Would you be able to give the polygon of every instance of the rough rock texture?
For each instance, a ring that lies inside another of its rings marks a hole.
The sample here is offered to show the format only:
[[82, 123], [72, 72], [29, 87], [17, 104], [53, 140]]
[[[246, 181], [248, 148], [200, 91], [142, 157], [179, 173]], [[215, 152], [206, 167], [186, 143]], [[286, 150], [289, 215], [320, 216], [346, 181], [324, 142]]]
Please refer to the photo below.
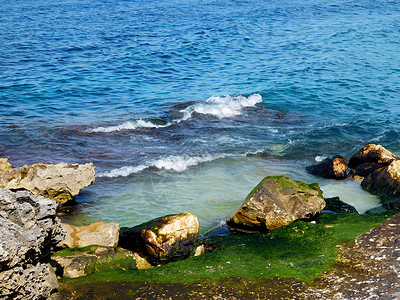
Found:
[[181, 214], [163, 217], [137, 226], [121, 234], [120, 239], [120, 246], [124, 248], [143, 253], [157, 259], [174, 259], [187, 257], [194, 248], [199, 239], [199, 224], [196, 216], [187, 212]]
[[349, 248], [343, 247], [341, 250], [340, 264], [334, 272], [322, 280], [321, 285], [328, 286], [331, 294], [326, 299], [400, 299], [400, 214], [397, 214], [380, 225], [368, 232], [357, 237], [354, 245]]
[[380, 145], [368, 144], [361, 149], [355, 154], [350, 158], [348, 165], [351, 168], [355, 168], [359, 166], [364, 163], [377, 163], [385, 165], [389, 165], [392, 161], [400, 159], [394, 154]]
[[302, 182], [293, 180], [284, 176], [271, 176], [263, 179], [260, 183], [247, 197], [242, 205], [232, 214], [227, 223], [231, 228], [248, 231], [260, 231], [271, 230], [288, 224], [298, 219], [307, 219], [312, 217], [323, 209], [325, 205], [325, 201], [322, 197], [322, 192], [317, 184], [306, 184]]
[[366, 177], [373, 172], [377, 170], [382, 170], [385, 166], [384, 164], [374, 163], [363, 163], [354, 169], [350, 171], [349, 176], [356, 180], [362, 180]]
[[8, 190], [0, 189], [0, 299], [45, 299], [49, 297], [51, 292], [57, 288], [58, 284], [53, 270], [48, 263], [50, 256], [50, 252], [54, 246], [64, 238], [64, 233], [60, 222], [56, 216], [56, 209], [57, 205], [55, 201], [41, 197], [37, 197], [27, 191], [22, 191], [12, 192]]
[[0, 188], [11, 189], [26, 189], [38, 196], [40, 195], [55, 200], [61, 204], [73, 199], [84, 188], [94, 183], [95, 179], [95, 173], [92, 162], [84, 165], [62, 163], [54, 165], [50, 165], [39, 163], [31, 166], [25, 166], [0, 173]]
[[118, 223], [111, 223], [97, 222], [87, 226], [79, 227], [73, 225], [62, 223], [62, 227], [66, 232], [66, 236], [64, 240], [58, 244], [58, 247], [65, 247], [72, 248], [76, 247], [81, 248], [91, 245], [97, 245], [107, 247], [115, 247], [118, 245], [120, 226]]
[[353, 206], [341, 201], [339, 197], [333, 197], [331, 198], [325, 198], [326, 205], [323, 211], [323, 212], [327, 212], [346, 213], [354, 213], [358, 214], [358, 211]]
[[7, 158], [0, 158], [0, 173], [2, 173], [8, 171], [12, 169], [12, 165], [9, 163]]
[[400, 159], [392, 162], [387, 166], [382, 169], [378, 169], [371, 173], [362, 181], [361, 185], [363, 189], [368, 191], [383, 198], [388, 199], [398, 197], [400, 196]]
[[323, 178], [334, 179], [343, 179], [347, 178], [347, 163], [345, 159], [339, 156], [338, 156], [331, 159], [328, 159], [320, 163], [315, 165], [309, 166], [306, 168], [308, 172], [314, 175], [319, 176]]
[[[120, 268], [124, 269], [127, 267], [131, 269], [148, 269], [152, 267], [146, 260], [138, 254], [125, 249], [119, 248], [96, 246], [92, 246], [72, 252], [67, 255], [63, 255], [63, 251], [61, 251], [52, 256], [53, 264], [57, 269], [57, 273], [64, 278], [77, 278], [98, 271], [99, 266], [103, 269], [111, 269]], [[126, 265], [122, 266], [121, 263]]]

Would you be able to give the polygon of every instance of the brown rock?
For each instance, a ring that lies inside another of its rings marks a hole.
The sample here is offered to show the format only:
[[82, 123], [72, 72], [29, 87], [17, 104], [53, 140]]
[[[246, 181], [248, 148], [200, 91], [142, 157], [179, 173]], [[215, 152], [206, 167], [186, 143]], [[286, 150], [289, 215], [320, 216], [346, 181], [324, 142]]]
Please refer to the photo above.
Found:
[[271, 176], [263, 179], [260, 183], [247, 197], [242, 205], [232, 214], [227, 223], [230, 228], [247, 231], [260, 231], [271, 230], [288, 224], [298, 219], [307, 219], [312, 217], [323, 209], [325, 205], [325, 201], [322, 197], [322, 192], [317, 184], [307, 184], [300, 181], [296, 181], [284, 176]]
[[48, 165], [39, 163], [31, 166], [25, 166], [0, 173], [0, 188], [11, 189], [25, 189], [30, 191], [36, 195], [40, 195], [57, 201], [60, 205], [72, 199], [79, 194], [80, 190], [94, 183], [95, 179], [95, 171], [91, 162], [84, 165], [62, 163], [55, 165]]
[[196, 216], [187, 212], [181, 214], [163, 217], [137, 226], [121, 234], [120, 239], [120, 246], [131, 250], [140, 252], [158, 259], [170, 259], [183, 258], [187, 257], [194, 248], [199, 239], [199, 224]]
[[8, 171], [12, 169], [12, 165], [9, 163], [7, 158], [0, 158], [0, 173], [2, 173]]
[[75, 248], [73, 247], [82, 248], [91, 245], [97, 245], [107, 247], [113, 247], [115, 248], [118, 244], [119, 237], [120, 227], [118, 223], [111, 223], [97, 222], [87, 226], [79, 227], [73, 225], [62, 223], [63, 229], [67, 232], [66, 236], [64, 240], [58, 244], [58, 247], [62, 247]]
[[350, 171], [349, 176], [350, 177], [351, 177], [355, 180], [362, 180], [366, 177], [371, 173], [378, 169], [382, 170], [385, 166], [385, 165], [377, 163], [363, 163], [354, 169]]
[[363, 189], [368, 191], [374, 194], [384, 198], [394, 198], [400, 196], [400, 160], [396, 160], [391, 162], [388, 166], [378, 169], [371, 173], [362, 181], [361, 185]]
[[380, 145], [368, 144], [361, 149], [354, 155], [350, 159], [348, 165], [351, 168], [355, 168], [359, 166], [364, 163], [377, 163], [385, 165], [389, 165], [392, 161], [400, 159], [394, 154]]
[[326, 160], [318, 164], [310, 166], [306, 168], [308, 172], [314, 175], [319, 176], [323, 178], [334, 179], [343, 179], [347, 178], [347, 164], [345, 159], [339, 156], [331, 159]]

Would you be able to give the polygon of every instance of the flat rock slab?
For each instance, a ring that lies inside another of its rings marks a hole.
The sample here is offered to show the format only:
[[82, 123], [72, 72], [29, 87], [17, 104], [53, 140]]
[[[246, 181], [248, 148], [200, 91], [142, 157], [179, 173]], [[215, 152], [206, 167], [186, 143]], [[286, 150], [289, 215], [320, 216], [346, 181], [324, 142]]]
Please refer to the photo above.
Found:
[[72, 248], [76, 247], [81, 248], [91, 245], [97, 245], [107, 247], [115, 247], [118, 245], [120, 229], [120, 225], [117, 223], [111, 223], [97, 222], [86, 226], [80, 227], [64, 223], [62, 223], [62, 227], [66, 232], [66, 236], [64, 240], [58, 244], [58, 247], [65, 247]]
[[30, 191], [37, 196], [43, 196], [54, 200], [61, 204], [71, 200], [84, 188], [94, 183], [95, 179], [95, 171], [91, 162], [84, 165], [60, 163], [55, 165], [38, 163], [31, 166], [25, 166], [0, 172], [0, 188], [9, 189], [25, 189]]

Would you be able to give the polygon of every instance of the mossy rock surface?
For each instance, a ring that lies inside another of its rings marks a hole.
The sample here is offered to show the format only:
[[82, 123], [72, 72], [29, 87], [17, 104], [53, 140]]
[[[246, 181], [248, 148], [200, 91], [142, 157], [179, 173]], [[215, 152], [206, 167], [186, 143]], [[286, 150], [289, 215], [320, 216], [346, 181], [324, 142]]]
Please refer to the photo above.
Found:
[[326, 204], [322, 196], [323, 192], [316, 183], [308, 184], [301, 181], [297, 181], [285, 176], [268, 176], [261, 181], [250, 193], [243, 202], [233, 213], [227, 221], [229, 226], [235, 230], [250, 231], [263, 231], [272, 230], [288, 224], [298, 219], [307, 219], [311, 218], [321, 211]]
[[169, 283], [184, 282], [189, 283], [204, 280], [211, 282], [229, 277], [241, 277], [250, 280], [279, 277], [284, 278], [293, 278], [301, 281], [310, 282], [335, 264], [339, 248], [343, 245], [351, 245], [359, 234], [366, 232], [386, 220], [393, 212], [375, 215], [341, 214], [321, 214], [316, 220], [315, 224], [299, 220], [291, 224], [266, 233], [241, 234], [219, 237], [213, 237], [204, 241], [207, 250], [218, 249], [204, 255], [170, 263], [154, 269], [125, 271], [119, 270], [108, 271], [94, 273], [78, 280], [74, 280], [75, 284], [82, 284], [106, 281], [153, 281]]

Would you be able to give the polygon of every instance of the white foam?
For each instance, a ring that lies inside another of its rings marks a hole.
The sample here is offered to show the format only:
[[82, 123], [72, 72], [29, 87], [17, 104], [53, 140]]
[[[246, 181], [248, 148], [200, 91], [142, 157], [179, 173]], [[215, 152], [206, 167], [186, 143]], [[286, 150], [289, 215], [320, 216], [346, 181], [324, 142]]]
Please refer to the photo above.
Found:
[[315, 157], [315, 161], [317, 162], [321, 162], [329, 157], [325, 156], [319, 156], [319, 155]]
[[182, 120], [186, 120], [192, 117], [193, 113], [211, 115], [215, 116], [219, 118], [227, 118], [235, 116], [242, 114], [243, 107], [250, 107], [254, 106], [258, 103], [262, 102], [262, 97], [258, 94], [253, 94], [248, 97], [240, 96], [228, 96], [218, 97], [214, 96], [209, 98], [204, 102], [191, 105], [184, 109], [180, 111], [183, 115]]
[[139, 173], [144, 170], [153, 167], [160, 169], [170, 170], [178, 172], [181, 172], [192, 166], [199, 165], [197, 164], [213, 160], [224, 157], [221, 155], [210, 155], [196, 156], [192, 157], [187, 155], [183, 155], [181, 156], [171, 156], [164, 158], [147, 162], [147, 163], [137, 166], [125, 166], [120, 168], [105, 172], [98, 173], [96, 177], [112, 177], [110, 178], [119, 177], [125, 177], [135, 173]]
[[125, 122], [119, 125], [104, 127], [102, 126], [87, 130], [88, 133], [107, 133], [124, 130], [132, 130], [140, 128], [161, 128], [180, 123], [181, 122], [190, 119], [194, 113], [217, 116], [219, 118], [228, 118], [242, 114], [243, 108], [255, 106], [258, 103], [262, 102], [262, 96], [259, 94], [253, 94], [248, 97], [242, 96], [229, 96], [229, 95], [221, 97], [215, 96], [209, 98], [205, 101], [191, 105], [180, 111], [183, 115], [182, 118], [173, 120], [165, 125], [158, 125], [151, 122], [140, 119], [138, 120]]
[[158, 125], [151, 122], [140, 119], [132, 122], [130, 120], [119, 125], [106, 127], [98, 127], [93, 129], [87, 130], [87, 132], [92, 133], [100, 132], [104, 133], [108, 133], [117, 131], [126, 130], [133, 130], [139, 128], [155, 128], [166, 127], [171, 125], [171, 123], [168, 123], [164, 125]]

